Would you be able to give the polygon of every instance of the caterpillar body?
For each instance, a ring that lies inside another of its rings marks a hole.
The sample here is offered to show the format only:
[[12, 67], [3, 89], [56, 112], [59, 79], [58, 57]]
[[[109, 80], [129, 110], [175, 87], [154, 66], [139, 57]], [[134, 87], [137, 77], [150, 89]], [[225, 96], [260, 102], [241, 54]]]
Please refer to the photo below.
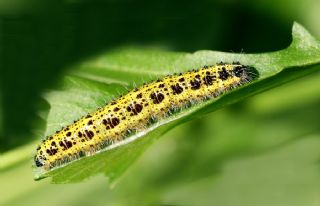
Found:
[[243, 65], [239, 63], [225, 64], [227, 63], [221, 63], [211, 66], [205, 66], [198, 69], [178, 74], [170, 75], [134, 89], [121, 97], [108, 103], [103, 107], [94, 112], [83, 117], [77, 121], [43, 140], [37, 149], [34, 159], [35, 167], [47, 171], [57, 166], [94, 154], [114, 144], [122, 141], [131, 136], [137, 132], [142, 132], [156, 121], [168, 117], [173, 111], [191, 106], [199, 102], [214, 98], [228, 91], [250, 82], [255, 78], [255, 73], [252, 71], [253, 67]]

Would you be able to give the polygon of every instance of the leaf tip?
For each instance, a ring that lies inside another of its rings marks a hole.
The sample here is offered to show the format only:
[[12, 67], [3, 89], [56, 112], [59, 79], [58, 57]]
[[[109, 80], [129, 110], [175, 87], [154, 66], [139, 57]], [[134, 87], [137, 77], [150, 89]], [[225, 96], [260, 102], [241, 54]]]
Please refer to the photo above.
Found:
[[292, 37], [293, 39], [292, 46], [306, 49], [311, 48], [320, 48], [320, 43], [309, 33], [307, 29], [305, 29], [302, 25], [297, 22], [294, 22], [292, 29]]

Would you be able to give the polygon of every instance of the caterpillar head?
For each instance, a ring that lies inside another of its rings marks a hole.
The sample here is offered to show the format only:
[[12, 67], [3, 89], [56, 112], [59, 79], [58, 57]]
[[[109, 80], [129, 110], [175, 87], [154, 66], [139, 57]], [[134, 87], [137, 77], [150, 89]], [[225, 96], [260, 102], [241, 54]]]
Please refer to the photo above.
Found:
[[246, 83], [253, 80], [254, 79], [258, 77], [258, 72], [253, 67], [249, 66], [242, 65], [238, 65], [234, 67], [233, 72], [234, 75], [239, 78], [242, 83]]

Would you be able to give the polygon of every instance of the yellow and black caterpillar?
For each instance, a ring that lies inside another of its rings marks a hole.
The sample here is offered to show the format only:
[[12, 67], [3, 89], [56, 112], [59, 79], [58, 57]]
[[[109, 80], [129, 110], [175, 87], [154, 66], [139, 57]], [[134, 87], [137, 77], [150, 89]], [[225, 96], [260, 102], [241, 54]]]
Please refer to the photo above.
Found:
[[156, 121], [167, 117], [175, 110], [191, 106], [199, 102], [214, 98], [228, 91], [248, 83], [256, 77], [252, 67], [242, 65], [239, 63], [226, 64], [222, 63], [212, 66], [205, 66], [196, 70], [178, 74], [170, 75], [134, 89], [123, 96], [115, 100], [110, 102], [105, 106], [90, 114], [81, 118], [77, 121], [43, 140], [37, 149], [36, 154], [34, 158], [35, 166], [46, 171], [54, 167], [79, 158], [93, 154], [113, 144], [121, 141], [133, 135], [133, 133], [140, 132], [146, 129]]

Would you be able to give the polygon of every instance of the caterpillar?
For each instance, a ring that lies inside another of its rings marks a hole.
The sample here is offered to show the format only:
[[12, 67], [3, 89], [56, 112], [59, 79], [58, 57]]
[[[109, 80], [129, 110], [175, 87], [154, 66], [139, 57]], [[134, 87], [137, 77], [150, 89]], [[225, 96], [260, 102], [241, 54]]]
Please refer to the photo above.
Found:
[[118, 143], [138, 132], [142, 132], [156, 122], [169, 116], [178, 109], [182, 109], [213, 98], [216, 98], [222, 94], [239, 87], [252, 81], [257, 75], [256, 70], [252, 67], [243, 65], [238, 62], [231, 63], [233, 64], [221, 63], [210, 66], [204, 66], [196, 70], [189, 71], [184, 73], [169, 75], [134, 89], [130, 91], [126, 94], [108, 103], [103, 107], [92, 113], [90, 113], [52, 135], [46, 137], [38, 147], [34, 159], [34, 164], [36, 168], [40, 168], [47, 171], [55, 167], [96, 153], [116, 143]]

